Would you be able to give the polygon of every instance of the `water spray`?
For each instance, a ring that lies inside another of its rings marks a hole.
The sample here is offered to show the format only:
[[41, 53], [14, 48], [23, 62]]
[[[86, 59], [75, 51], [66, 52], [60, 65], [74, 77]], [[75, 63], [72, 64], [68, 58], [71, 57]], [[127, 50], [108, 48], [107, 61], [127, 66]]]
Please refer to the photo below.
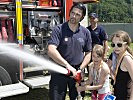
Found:
[[36, 64], [41, 66], [43, 68], [41, 69], [48, 70], [49, 70], [57, 72], [64, 74], [67, 74], [68, 72], [68, 70], [57, 64], [53, 62], [48, 59], [45, 59], [29, 53], [24, 51], [24, 50], [17, 49], [10, 46], [9, 45], [8, 43], [0, 43], [0, 51], [4, 52], [8, 52], [4, 54], [7, 55], [9, 55], [14, 58], [17, 59], [19, 58], [23, 60], [29, 60], [27, 61], [32, 62]]
[[[8, 43], [0, 43], [0, 51], [5, 52], [4, 54], [9, 56], [15, 59], [18, 59], [19, 58], [23, 60], [27, 60], [31, 63], [32, 62], [35, 64], [40, 65], [39, 67], [39, 69], [41, 65], [41, 69], [54, 71], [57, 72], [64, 74], [69, 76], [73, 74], [72, 73], [70, 70], [63, 67], [47, 59], [42, 58], [37, 56], [24, 51], [24, 50], [17, 49], [10, 46], [9, 45]], [[76, 77], [73, 79], [75, 79], [77, 83], [76, 84], [80, 85], [82, 77], [81, 76], [81, 70], [78, 70], [77, 73]], [[80, 100], [79, 98], [81, 97], [82, 99], [80, 92], [78, 94], [78, 100]]]

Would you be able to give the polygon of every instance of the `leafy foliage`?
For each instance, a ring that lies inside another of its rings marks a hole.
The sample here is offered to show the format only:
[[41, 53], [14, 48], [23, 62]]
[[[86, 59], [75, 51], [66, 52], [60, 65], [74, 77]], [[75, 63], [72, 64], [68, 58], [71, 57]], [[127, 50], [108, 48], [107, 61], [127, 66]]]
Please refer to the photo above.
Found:
[[100, 2], [98, 3], [89, 3], [88, 6], [88, 13], [94, 12], [98, 14], [99, 16], [99, 18], [100, 22], [104, 22], [117, 23], [133, 23], [133, 0], [100, 0]]

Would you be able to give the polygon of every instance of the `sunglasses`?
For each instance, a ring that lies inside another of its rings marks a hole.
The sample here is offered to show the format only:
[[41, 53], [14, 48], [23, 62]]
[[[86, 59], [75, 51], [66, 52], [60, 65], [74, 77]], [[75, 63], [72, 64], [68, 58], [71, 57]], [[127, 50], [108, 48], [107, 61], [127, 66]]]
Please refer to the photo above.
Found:
[[124, 43], [125, 44], [128, 42], [124, 42], [122, 43], [118, 43], [114, 44], [116, 43], [111, 43], [111, 47], [122, 47]]

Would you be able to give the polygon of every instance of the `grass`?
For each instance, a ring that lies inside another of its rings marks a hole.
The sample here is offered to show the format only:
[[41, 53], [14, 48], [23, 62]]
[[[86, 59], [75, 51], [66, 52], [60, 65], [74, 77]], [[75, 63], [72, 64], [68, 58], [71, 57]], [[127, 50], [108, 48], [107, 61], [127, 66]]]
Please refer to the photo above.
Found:
[[[91, 100], [91, 92], [90, 91], [86, 91], [86, 93], [84, 99], [85, 100]], [[67, 95], [65, 100], [70, 100], [68, 96], [69, 95]]]

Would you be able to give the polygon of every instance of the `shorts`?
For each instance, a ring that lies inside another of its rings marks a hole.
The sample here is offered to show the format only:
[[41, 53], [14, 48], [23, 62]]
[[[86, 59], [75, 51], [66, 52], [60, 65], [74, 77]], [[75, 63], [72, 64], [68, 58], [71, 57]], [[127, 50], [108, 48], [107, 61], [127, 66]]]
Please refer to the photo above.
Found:
[[91, 99], [94, 100], [104, 100], [105, 96], [111, 93], [98, 94], [98, 91], [92, 91]]

